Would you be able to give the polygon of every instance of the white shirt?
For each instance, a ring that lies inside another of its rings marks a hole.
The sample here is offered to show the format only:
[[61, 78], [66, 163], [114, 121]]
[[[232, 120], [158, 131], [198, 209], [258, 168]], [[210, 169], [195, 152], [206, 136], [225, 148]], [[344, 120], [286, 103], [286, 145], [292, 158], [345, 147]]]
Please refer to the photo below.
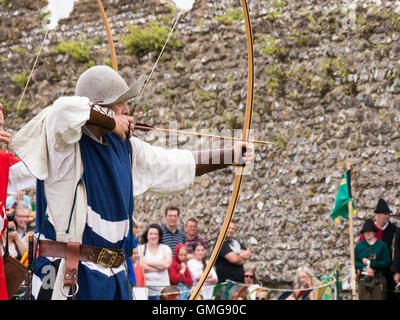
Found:
[[[83, 167], [79, 143], [83, 133], [83, 128], [90, 116], [91, 107], [88, 97], [62, 97], [56, 100], [51, 106], [44, 109], [24, 126], [13, 139], [12, 146], [18, 156], [26, 165], [32, 175], [39, 179], [44, 181], [44, 192], [46, 197], [48, 220], [54, 227], [57, 241], [81, 241], [88, 213], [86, 193], [83, 183], [77, 188], [76, 197], [76, 204], [73, 215], [73, 219], [69, 220], [70, 213], [74, 197], [74, 190], [83, 172]], [[195, 161], [191, 151], [187, 150], [170, 150], [153, 146], [133, 136], [130, 140], [132, 148], [132, 173], [132, 180], [134, 197], [145, 192], [168, 193], [184, 190], [192, 184], [195, 174]], [[62, 259], [54, 287], [52, 299], [66, 299], [61, 293], [63, 285], [63, 271], [66, 261]], [[68, 227], [70, 233], [65, 233]]]
[[[156, 272], [145, 272], [146, 284], [148, 288], [149, 292], [149, 296], [155, 296], [160, 295], [161, 290], [166, 286], [170, 286], [170, 281], [169, 277], [168, 268], [164, 269], [164, 270]], [[154, 262], [158, 262], [164, 259], [168, 255], [172, 256], [172, 252], [169, 246], [164, 244], [159, 244], [158, 251], [154, 256], [150, 251], [148, 247], [144, 253], [145, 245], [139, 245], [139, 256], [143, 257], [144, 261], [149, 263]]]
[[[199, 281], [195, 279], [200, 279], [203, 273], [204, 269], [204, 267], [202, 263], [194, 259], [190, 259], [187, 264], [188, 267], [193, 281], [193, 287], [194, 289]], [[202, 288], [201, 295], [203, 298], [203, 300], [212, 300], [213, 298], [213, 294], [214, 284], [210, 284], [204, 283]], [[209, 275], [216, 279], [216, 283], [218, 279], [214, 268], [214, 266], [210, 271]]]

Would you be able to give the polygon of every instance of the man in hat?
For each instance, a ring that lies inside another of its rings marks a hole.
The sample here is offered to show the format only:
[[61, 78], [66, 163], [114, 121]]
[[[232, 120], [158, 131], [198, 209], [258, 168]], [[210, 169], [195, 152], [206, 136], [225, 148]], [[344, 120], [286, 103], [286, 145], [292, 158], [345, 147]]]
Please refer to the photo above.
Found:
[[378, 231], [374, 223], [371, 219], [367, 219], [364, 224], [361, 233], [364, 237], [364, 240], [359, 242], [354, 249], [355, 263], [356, 272], [358, 273], [359, 277], [358, 285], [359, 299], [362, 300], [384, 300], [386, 295], [386, 281], [385, 276], [390, 268], [390, 254], [389, 249], [385, 242], [377, 239], [376, 235]]
[[[391, 261], [393, 261], [393, 242], [397, 227], [392, 223], [390, 221], [390, 216], [392, 212], [384, 199], [379, 199], [375, 211], [375, 218], [374, 223], [377, 229], [376, 236], [378, 240], [381, 240], [386, 243], [389, 249]], [[388, 292], [387, 299], [391, 300], [395, 299], [393, 292], [395, 285], [392, 273], [388, 270], [385, 276], [387, 283]], [[363, 234], [360, 234], [360, 241], [364, 240]]]
[[[73, 97], [60, 97], [51, 106], [44, 109], [19, 131], [14, 140], [13, 146], [19, 156], [27, 165], [32, 174], [38, 178], [36, 229], [40, 231], [39, 254], [33, 278], [32, 289], [34, 299], [132, 299], [123, 264], [125, 257], [121, 254], [126, 240], [132, 248], [132, 239], [126, 239], [133, 222], [134, 196], [147, 192], [169, 193], [187, 189], [191, 184], [195, 176], [232, 165], [228, 158], [238, 161], [243, 146], [248, 149], [242, 158], [247, 165], [253, 156], [253, 145], [243, 142], [238, 143], [231, 149], [192, 152], [188, 150], [170, 150], [152, 146], [131, 135], [134, 121], [125, 102], [139, 94], [144, 83], [142, 76], [130, 88], [118, 73], [106, 66], [95, 66], [85, 71], [78, 79]], [[222, 161], [218, 164], [199, 162], [206, 157], [209, 161], [217, 156]]]

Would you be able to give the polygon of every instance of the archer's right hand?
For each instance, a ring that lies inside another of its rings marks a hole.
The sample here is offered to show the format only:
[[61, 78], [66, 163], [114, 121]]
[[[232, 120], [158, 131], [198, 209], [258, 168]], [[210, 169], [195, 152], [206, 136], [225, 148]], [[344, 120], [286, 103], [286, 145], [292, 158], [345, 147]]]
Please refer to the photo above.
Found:
[[114, 115], [115, 124], [116, 124], [114, 129], [113, 132], [119, 136], [121, 137], [120, 141], [123, 142], [126, 138], [130, 138], [132, 135], [132, 130], [134, 126], [134, 118], [130, 116], [124, 115], [116, 115], [118, 114]]

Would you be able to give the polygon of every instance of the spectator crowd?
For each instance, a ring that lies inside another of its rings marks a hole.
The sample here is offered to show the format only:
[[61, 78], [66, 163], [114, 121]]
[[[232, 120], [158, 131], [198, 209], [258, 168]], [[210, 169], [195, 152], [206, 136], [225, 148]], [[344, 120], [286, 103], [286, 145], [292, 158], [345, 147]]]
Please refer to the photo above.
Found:
[[[137, 298], [144, 297], [154, 300], [186, 300], [198, 283], [207, 264], [209, 241], [199, 233], [198, 222], [194, 217], [185, 220], [183, 230], [178, 227], [180, 222], [180, 209], [174, 205], [165, 209], [165, 223], [161, 225], [154, 223], [149, 225], [141, 237], [142, 243], [130, 259], [136, 265], [143, 265], [142, 269], [135, 271], [135, 276], [138, 280], [132, 287], [135, 293], [145, 288], [149, 292], [143, 295], [138, 294]], [[389, 300], [398, 300], [398, 289], [400, 281], [400, 230], [389, 220], [392, 213], [384, 199], [379, 199], [375, 212], [375, 219], [366, 219], [355, 248], [355, 263], [358, 299]], [[252, 256], [252, 251], [235, 237], [236, 223], [232, 221], [228, 228], [226, 237], [215, 264], [204, 283], [199, 299], [266, 300], [270, 299], [275, 290], [266, 290], [256, 278], [255, 270], [246, 264]], [[296, 272], [292, 289], [278, 293], [274, 298], [280, 300], [310, 300], [333, 299], [333, 294], [324, 277], [316, 276], [310, 266], [299, 266]], [[135, 229], [141, 223], [135, 220]], [[220, 288], [223, 283], [224, 291]], [[140, 236], [136, 230], [136, 237]]]
[[[170, 206], [165, 209], [165, 224], [152, 223], [144, 229], [142, 222], [134, 220], [133, 229], [134, 246], [132, 255], [126, 259], [129, 265], [128, 274], [135, 299], [164, 300], [187, 300], [199, 281], [207, 264], [209, 241], [199, 232], [197, 219], [190, 217], [183, 224], [184, 228], [180, 230], [180, 209], [175, 206]], [[397, 288], [400, 281], [400, 238], [398, 228], [389, 220], [392, 212], [384, 200], [379, 199], [375, 212], [375, 219], [365, 219], [355, 250], [355, 264], [358, 296], [360, 300], [368, 299], [379, 300], [398, 300]], [[226, 237], [215, 264], [205, 281], [199, 299], [265, 300], [270, 299], [271, 291], [265, 290], [261, 282], [257, 282], [255, 270], [246, 264], [252, 256], [251, 250], [247, 248], [235, 237], [236, 223], [232, 221], [228, 228]], [[28, 248], [28, 235], [35, 233], [35, 204], [23, 190], [7, 198], [6, 211], [9, 222], [8, 231], [3, 234], [0, 244], [3, 253], [8, 242], [9, 255], [26, 265], [26, 255]], [[279, 293], [275, 298], [281, 300], [311, 300], [324, 299], [317, 289], [326, 287], [309, 266], [299, 266], [293, 284], [293, 289]], [[23, 296], [21, 289], [14, 297]]]
[[[164, 300], [187, 300], [199, 281], [207, 264], [209, 241], [199, 233], [197, 220], [192, 217], [185, 220], [183, 230], [178, 227], [180, 223], [180, 209], [175, 206], [170, 206], [165, 209], [165, 224], [152, 223], [144, 229], [140, 221], [134, 220], [133, 231], [134, 246], [132, 255], [126, 259], [129, 265], [128, 274], [135, 299]], [[397, 288], [400, 281], [400, 239], [398, 228], [389, 220], [392, 212], [384, 200], [379, 199], [375, 212], [375, 219], [365, 219], [355, 250], [355, 264], [358, 295], [358, 299], [389, 300], [398, 300]], [[235, 237], [236, 223], [231, 221], [227, 234], [215, 264], [205, 281], [199, 298], [204, 300], [221, 299], [244, 300], [268, 300], [272, 291], [265, 290], [256, 278], [255, 270], [246, 265], [252, 255], [251, 249], [247, 248]], [[8, 242], [9, 255], [26, 265], [26, 255], [28, 248], [28, 235], [35, 233], [35, 205], [23, 190], [7, 198], [6, 211], [9, 222], [8, 231], [3, 234], [0, 244], [3, 253]], [[282, 292], [274, 298], [281, 300], [311, 300], [324, 299], [317, 289], [325, 286], [310, 267], [301, 266], [297, 269], [292, 290]], [[21, 289], [14, 298], [22, 295]], [[221, 289], [224, 284], [224, 293]]]
[[[208, 262], [206, 259], [208, 246], [208, 240], [199, 233], [197, 220], [193, 218], [188, 218], [184, 225], [184, 230], [179, 229], [180, 209], [175, 206], [168, 206], [165, 211], [165, 224], [161, 225], [153, 223], [148, 226], [141, 236], [141, 243], [138, 247], [138, 254], [133, 254], [130, 259], [133, 265], [141, 264], [143, 268], [138, 273], [138, 279], [144, 279], [149, 301], [163, 299], [163, 295], [175, 296], [164, 288], [171, 286], [175, 287], [176, 298], [180, 300], [187, 300], [199, 281]], [[251, 256], [251, 251], [247, 249], [233, 237], [235, 230], [235, 223], [232, 222], [229, 227], [228, 235], [215, 265], [205, 281], [201, 294], [201, 299], [209, 300], [214, 298], [213, 291], [216, 284], [228, 281], [244, 283], [244, 264]], [[133, 292], [142, 297], [143, 292], [136, 282], [133, 286]], [[134, 227], [137, 231], [139, 222], [135, 221]]]

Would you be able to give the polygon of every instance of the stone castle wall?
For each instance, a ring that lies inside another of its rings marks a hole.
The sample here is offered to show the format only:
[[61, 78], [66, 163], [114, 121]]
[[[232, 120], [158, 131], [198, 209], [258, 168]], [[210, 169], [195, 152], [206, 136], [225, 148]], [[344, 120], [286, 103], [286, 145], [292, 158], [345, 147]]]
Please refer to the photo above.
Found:
[[[237, 236], [253, 250], [253, 257], [249, 263], [255, 267], [258, 278], [267, 281], [291, 281], [297, 266], [309, 263], [319, 275], [332, 274], [339, 267], [349, 265], [349, 232], [347, 222], [334, 223], [329, 217], [338, 187], [344, 174], [344, 163], [349, 160], [353, 163], [353, 193], [357, 209], [354, 232], [356, 238], [365, 218], [372, 215], [378, 199], [383, 196], [395, 213], [399, 211], [400, 117], [400, 64], [400, 6], [399, 1], [298, 1], [249, 1], [255, 44], [255, 109], [253, 122], [254, 138], [271, 141], [269, 145], [257, 145], [253, 170], [246, 176], [234, 217], [238, 228]], [[135, 115], [137, 121], [168, 128], [174, 122], [179, 129], [193, 130], [212, 129], [217, 132], [240, 128], [243, 120], [247, 91], [247, 51], [243, 21], [223, 22], [215, 18], [240, 8], [240, 1], [197, 1], [191, 11], [182, 15], [174, 35], [182, 44], [181, 50], [168, 46], [150, 81]], [[25, 97], [26, 107], [17, 114], [15, 108], [23, 89], [12, 81], [13, 75], [29, 71], [44, 35], [39, 13], [46, 1], [23, 0], [0, 4], [0, 98], [8, 104], [6, 126], [17, 130], [33, 116], [61, 95], [72, 95], [77, 78], [88, 66], [88, 62], [79, 63], [68, 55], [55, 53], [54, 49], [60, 41], [101, 38], [101, 43], [92, 44], [90, 61], [102, 65], [110, 58], [105, 30], [95, 1], [83, 0], [77, 2], [70, 17], [61, 21], [57, 29], [51, 30]], [[233, 170], [226, 169], [197, 178], [191, 189], [172, 195], [142, 195], [135, 200], [135, 216], [146, 225], [152, 222], [163, 222], [163, 211], [167, 204], [174, 203], [182, 208], [181, 221], [193, 216], [200, 220], [200, 231], [212, 241], [216, 240], [226, 212], [234, 182]], [[170, 3], [155, 1], [104, 1], [116, 44], [120, 73], [131, 84], [140, 74], [149, 74], [156, 58], [150, 54], [140, 57], [128, 53], [120, 38], [129, 32], [128, 25], [145, 26], [152, 20], [172, 19], [179, 11], [172, 12]], [[178, 147], [198, 144], [188, 138], [179, 136]], [[159, 136], [141, 135], [146, 140], [156, 144], [163, 143]], [[391, 221], [398, 223], [400, 218], [396, 214]]]

